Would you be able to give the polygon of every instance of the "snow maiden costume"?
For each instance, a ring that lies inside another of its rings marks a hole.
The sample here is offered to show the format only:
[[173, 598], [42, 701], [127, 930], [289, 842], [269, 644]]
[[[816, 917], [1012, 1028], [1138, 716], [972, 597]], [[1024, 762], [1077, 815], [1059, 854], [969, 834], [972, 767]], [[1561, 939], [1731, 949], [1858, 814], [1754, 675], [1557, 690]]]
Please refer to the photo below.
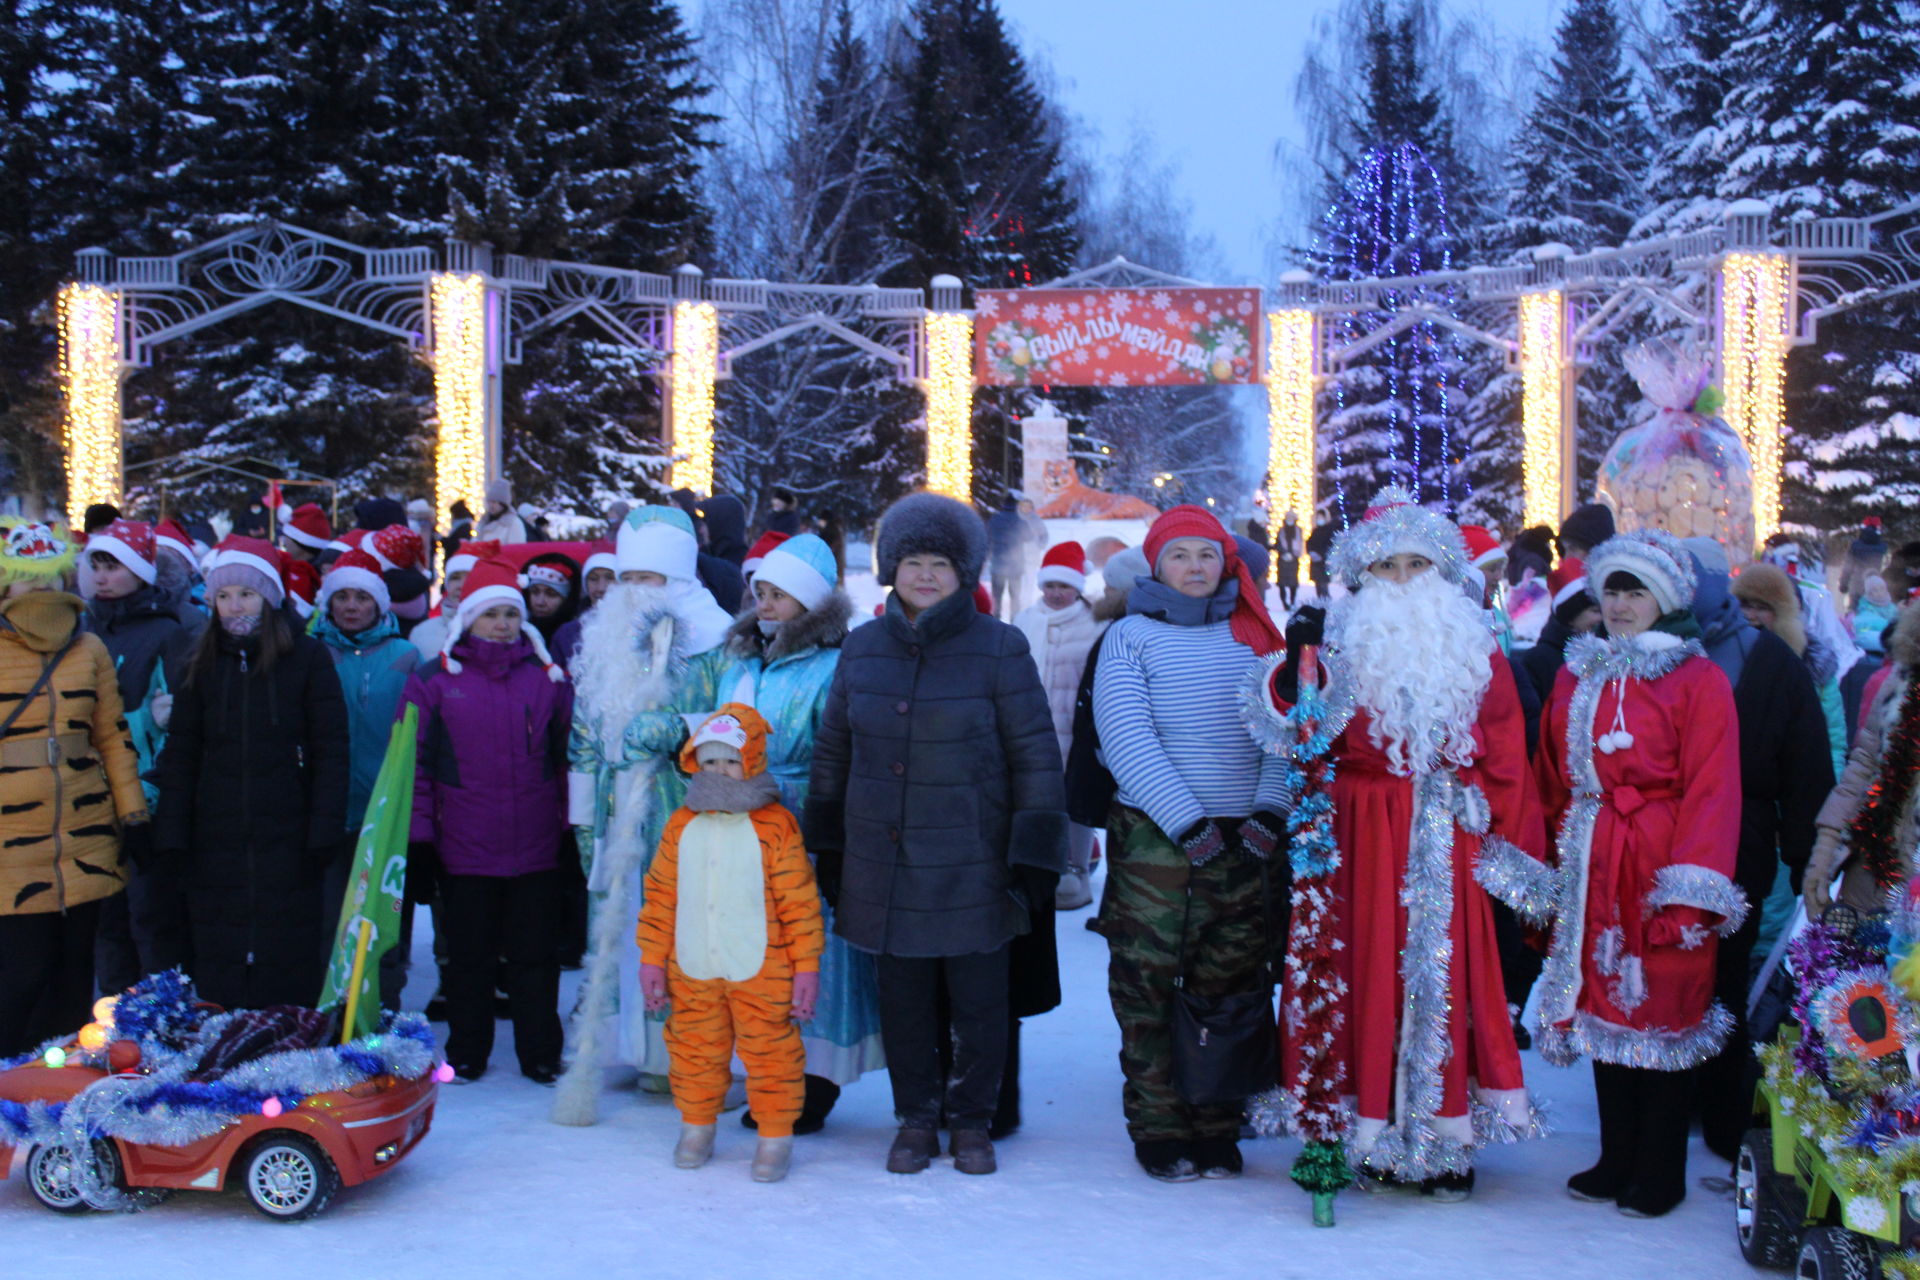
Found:
[[[595, 901], [572, 1059], [555, 1100], [554, 1120], [566, 1124], [596, 1123], [601, 1067], [617, 1064], [665, 1079], [669, 1064], [659, 1024], [647, 1019], [638, 981], [638, 950], [632, 931], [641, 906], [642, 878], [669, 816], [680, 804], [686, 785], [672, 761], [688, 730], [685, 715], [712, 709], [691, 704], [691, 659], [721, 642], [730, 620], [696, 579], [697, 543], [690, 519], [676, 507], [640, 507], [627, 514], [615, 546], [619, 580], [582, 620], [581, 645], [572, 668], [576, 696], [569, 750], [569, 812]], [[660, 574], [667, 585], [650, 587], [625, 579], [640, 571]]]
[[1647, 588], [1663, 613], [1648, 631], [1629, 637], [1586, 636], [1573, 639], [1545, 714], [1535, 775], [1558, 842], [1552, 871], [1512, 855], [1486, 860], [1481, 878], [1535, 925], [1555, 921], [1549, 953], [1540, 981], [1537, 1045], [1548, 1062], [1565, 1066], [1583, 1054], [1594, 1059], [1601, 1128], [1601, 1161], [1567, 1184], [1576, 1199], [1613, 1200], [1635, 1217], [1663, 1214], [1683, 1198], [1690, 1069], [1719, 1052], [1733, 1020], [1714, 999], [1717, 937], [1737, 930], [1748, 907], [1733, 880], [1741, 815], [1738, 736], [1732, 692], [1723, 671], [1704, 655], [1689, 604], [1695, 588], [1691, 558], [1669, 534], [1656, 530], [1616, 536], [1587, 557], [1588, 578], [1602, 592]]
[[[1494, 854], [1534, 866], [1545, 836], [1525, 757], [1523, 716], [1511, 672], [1477, 606], [1460, 589], [1468, 564], [1459, 528], [1389, 487], [1360, 522], [1337, 537], [1330, 566], [1351, 593], [1331, 605], [1321, 662], [1327, 683], [1322, 695], [1298, 651], [1270, 669], [1246, 709], [1250, 730], [1293, 767], [1294, 908], [1282, 1018], [1283, 1082], [1276, 1106], [1261, 1107], [1261, 1127], [1300, 1133], [1310, 1144], [1294, 1178], [1320, 1197], [1348, 1180], [1334, 1156], [1340, 1150], [1370, 1178], [1421, 1182], [1424, 1190], [1450, 1200], [1466, 1195], [1478, 1146], [1537, 1136], [1543, 1129], [1525, 1086], [1504, 992], [1491, 900], [1472, 876], [1476, 862]], [[1368, 572], [1377, 561], [1408, 553], [1425, 557], [1433, 567], [1397, 584]]]

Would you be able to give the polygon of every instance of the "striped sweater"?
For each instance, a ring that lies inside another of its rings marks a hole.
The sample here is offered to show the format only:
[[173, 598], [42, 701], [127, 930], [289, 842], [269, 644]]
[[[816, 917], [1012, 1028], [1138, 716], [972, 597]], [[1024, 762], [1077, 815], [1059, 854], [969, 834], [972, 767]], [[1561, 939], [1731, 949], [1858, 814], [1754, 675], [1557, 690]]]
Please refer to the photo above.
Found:
[[1238, 703], [1249, 671], [1261, 661], [1252, 650], [1232, 639], [1229, 622], [1187, 627], [1136, 615], [1115, 623], [1107, 633], [1095, 673], [1093, 711], [1103, 762], [1117, 781], [1119, 802], [1144, 812], [1171, 839], [1204, 818], [1243, 818], [1258, 810], [1280, 811], [1283, 801], [1280, 762], [1257, 747], [1242, 722]]

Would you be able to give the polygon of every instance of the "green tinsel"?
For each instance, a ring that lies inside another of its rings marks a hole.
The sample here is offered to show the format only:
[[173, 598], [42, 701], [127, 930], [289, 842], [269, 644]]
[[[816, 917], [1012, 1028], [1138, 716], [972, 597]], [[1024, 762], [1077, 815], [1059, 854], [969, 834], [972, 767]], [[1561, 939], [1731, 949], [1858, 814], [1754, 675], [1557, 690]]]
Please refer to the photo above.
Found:
[[[1893, 1201], [1910, 1189], [1920, 1188], [1920, 1142], [1904, 1141], [1878, 1153], [1846, 1143], [1859, 1118], [1856, 1107], [1835, 1100], [1822, 1082], [1796, 1072], [1786, 1043], [1775, 1043], [1761, 1051], [1764, 1075], [1782, 1110], [1791, 1117], [1802, 1136], [1816, 1144], [1848, 1197]], [[1920, 1280], [1920, 1271], [1912, 1279]]]
[[1880, 1274], [1883, 1280], [1920, 1280], [1920, 1251], [1910, 1250], [1882, 1254], [1879, 1260]]
[[1343, 1141], [1316, 1141], [1307, 1142], [1291, 1167], [1290, 1176], [1295, 1183], [1308, 1192], [1332, 1194], [1352, 1184], [1353, 1177]]

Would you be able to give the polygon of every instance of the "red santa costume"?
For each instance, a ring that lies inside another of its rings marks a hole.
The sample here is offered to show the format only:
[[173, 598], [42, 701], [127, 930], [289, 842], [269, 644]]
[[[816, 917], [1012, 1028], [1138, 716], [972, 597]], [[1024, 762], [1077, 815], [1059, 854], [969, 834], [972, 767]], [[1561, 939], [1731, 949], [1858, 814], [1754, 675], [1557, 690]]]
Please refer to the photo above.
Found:
[[[1513, 680], [1476, 602], [1464, 593], [1468, 554], [1458, 527], [1388, 488], [1361, 522], [1335, 539], [1329, 564], [1351, 593], [1332, 604], [1326, 626], [1324, 736], [1332, 763], [1331, 829], [1339, 863], [1328, 878], [1339, 1008], [1320, 1032], [1332, 1046], [1317, 1068], [1304, 1066], [1305, 1007], [1284, 1001], [1282, 1124], [1312, 1138], [1300, 1108], [1311, 1105], [1310, 1069], [1336, 1075], [1349, 1112], [1342, 1126], [1349, 1159], [1371, 1173], [1412, 1181], [1469, 1173], [1477, 1146], [1535, 1136], [1544, 1130], [1525, 1088], [1504, 992], [1490, 899], [1474, 878], [1474, 865], [1487, 851], [1526, 861], [1541, 854], [1545, 831], [1526, 764], [1523, 719]], [[1248, 717], [1262, 743], [1286, 754], [1299, 744], [1286, 729], [1288, 668], [1278, 668]], [[1373, 577], [1368, 566], [1402, 552], [1425, 556], [1434, 566], [1402, 583]]]

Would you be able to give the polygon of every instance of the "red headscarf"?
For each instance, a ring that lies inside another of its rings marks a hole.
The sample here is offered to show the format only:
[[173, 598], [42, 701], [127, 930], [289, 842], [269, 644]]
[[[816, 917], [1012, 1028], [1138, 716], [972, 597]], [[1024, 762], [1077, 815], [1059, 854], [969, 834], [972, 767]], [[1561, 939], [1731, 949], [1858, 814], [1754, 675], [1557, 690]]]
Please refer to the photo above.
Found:
[[1284, 637], [1264, 607], [1263, 589], [1239, 555], [1236, 543], [1212, 513], [1198, 505], [1184, 504], [1164, 512], [1148, 530], [1144, 547], [1151, 573], [1157, 570], [1158, 560], [1169, 543], [1182, 538], [1198, 538], [1213, 541], [1222, 549], [1224, 573], [1233, 576], [1240, 585], [1239, 595], [1229, 620], [1232, 637], [1263, 656], [1284, 650]]

